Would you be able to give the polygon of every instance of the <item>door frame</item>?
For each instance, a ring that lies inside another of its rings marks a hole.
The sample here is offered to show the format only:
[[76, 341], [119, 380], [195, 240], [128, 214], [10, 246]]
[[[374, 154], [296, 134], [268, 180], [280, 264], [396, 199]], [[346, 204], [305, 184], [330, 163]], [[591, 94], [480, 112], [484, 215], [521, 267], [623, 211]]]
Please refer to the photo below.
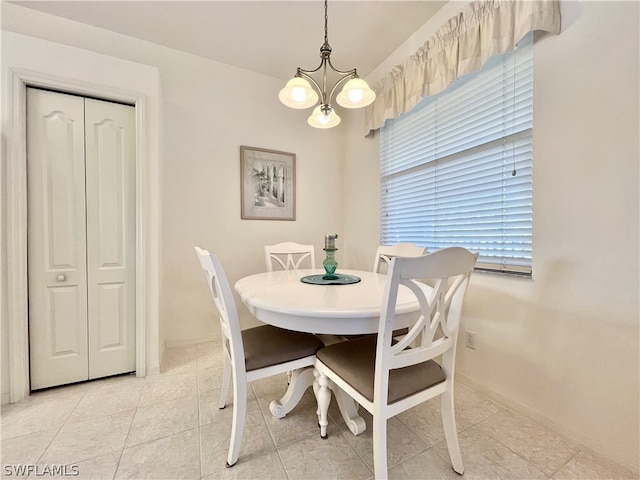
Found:
[[148, 352], [157, 356], [158, 346], [151, 343], [158, 340], [158, 265], [159, 241], [158, 154], [157, 150], [158, 126], [151, 112], [151, 103], [158, 98], [149, 98], [148, 93], [138, 92], [30, 71], [10, 68], [7, 88], [10, 111], [9, 134], [6, 138], [7, 158], [7, 179], [6, 186], [7, 212], [7, 296], [10, 390], [10, 403], [17, 402], [30, 394], [28, 315], [27, 244], [27, 173], [26, 141], [26, 87], [39, 87], [69, 93], [132, 104], [135, 108], [136, 140], [136, 376], [143, 377], [148, 373], [157, 373], [159, 363], [157, 358], [150, 358], [154, 371], [147, 371]]

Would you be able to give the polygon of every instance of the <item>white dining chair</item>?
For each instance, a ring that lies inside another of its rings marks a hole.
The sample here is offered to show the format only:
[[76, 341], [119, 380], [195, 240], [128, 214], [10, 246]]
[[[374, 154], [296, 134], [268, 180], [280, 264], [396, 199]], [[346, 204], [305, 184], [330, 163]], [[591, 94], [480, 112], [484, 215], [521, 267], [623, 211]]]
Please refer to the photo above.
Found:
[[404, 257], [409, 257], [420, 256], [428, 253], [427, 247], [423, 247], [410, 243], [403, 242], [393, 245], [380, 245], [377, 250], [373, 268], [373, 272], [377, 273], [381, 273], [382, 266], [386, 265], [388, 271], [388, 266], [392, 258], [397, 256]]
[[[283, 242], [278, 244], [264, 246], [264, 250], [266, 266], [267, 271], [273, 271], [275, 265], [283, 270], [296, 270], [304, 266], [315, 270], [315, 250], [313, 245], [308, 245], [291, 242]], [[325, 345], [344, 340], [347, 337], [327, 334], [317, 334], [316, 337], [320, 339]], [[287, 383], [291, 382], [293, 372], [289, 371], [287, 374]]]
[[283, 270], [296, 270], [300, 268], [305, 264], [310, 265], [310, 268], [315, 269], [315, 254], [313, 245], [305, 245], [293, 242], [284, 242], [277, 244], [264, 246], [265, 259], [267, 271], [273, 271], [274, 265], [279, 267]]
[[[321, 436], [326, 437], [327, 413], [331, 396], [328, 388], [333, 382], [373, 415], [373, 450], [375, 479], [387, 479], [387, 419], [434, 397], [441, 395], [441, 412], [446, 441], [453, 469], [462, 475], [464, 468], [458, 441], [454, 409], [454, 378], [456, 347], [463, 301], [471, 273], [478, 257], [462, 247], [450, 247], [419, 257], [394, 257], [391, 262], [384, 294], [378, 334], [324, 347], [317, 352], [315, 390], [317, 397]], [[409, 288], [421, 305], [420, 317], [409, 327], [409, 333], [398, 342], [392, 338], [395, 320], [395, 305], [399, 288]], [[430, 279], [434, 281], [433, 289], [423, 285], [416, 279]], [[434, 359], [441, 356], [440, 364]]]
[[[374, 263], [373, 270], [374, 273], [387, 273], [391, 259], [395, 257], [409, 257], [420, 256], [428, 253], [427, 247], [423, 247], [410, 243], [403, 242], [393, 245], [380, 245], [377, 250]], [[394, 330], [394, 337], [397, 338], [406, 334], [408, 330], [405, 328]]]
[[206, 278], [219, 314], [223, 351], [223, 375], [219, 408], [224, 408], [230, 385], [233, 382], [233, 411], [230, 444], [227, 459], [227, 467], [233, 466], [238, 459], [246, 413], [247, 395], [247, 386], [249, 382], [309, 366], [314, 364], [316, 351], [324, 344], [312, 334], [287, 330], [268, 325], [259, 326], [241, 331], [237, 310], [230, 286], [221, 263], [217, 256], [196, 246], [195, 250]]

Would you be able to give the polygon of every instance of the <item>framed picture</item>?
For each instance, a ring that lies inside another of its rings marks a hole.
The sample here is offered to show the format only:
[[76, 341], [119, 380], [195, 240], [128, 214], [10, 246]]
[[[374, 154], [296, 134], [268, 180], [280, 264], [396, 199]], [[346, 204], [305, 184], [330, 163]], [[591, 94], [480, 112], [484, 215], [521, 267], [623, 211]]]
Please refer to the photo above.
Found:
[[241, 219], [278, 220], [295, 220], [295, 165], [296, 155], [292, 153], [251, 147], [241, 146], [240, 151], [241, 179]]

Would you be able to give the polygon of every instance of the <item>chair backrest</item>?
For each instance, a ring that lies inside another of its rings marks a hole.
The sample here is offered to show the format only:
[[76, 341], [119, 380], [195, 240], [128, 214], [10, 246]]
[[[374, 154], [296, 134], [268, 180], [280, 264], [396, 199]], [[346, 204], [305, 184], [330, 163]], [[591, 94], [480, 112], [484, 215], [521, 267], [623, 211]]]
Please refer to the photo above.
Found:
[[245, 360], [239, 319], [236, 306], [230, 286], [223, 267], [217, 256], [206, 251], [195, 245], [195, 250], [209, 287], [215, 304], [218, 310], [223, 341], [228, 342], [230, 356], [232, 365], [236, 367], [239, 372], [245, 372]]
[[410, 243], [399, 243], [391, 246], [383, 245], [379, 246], [376, 254], [373, 268], [373, 272], [379, 273], [383, 263], [390, 264], [391, 259], [396, 256], [401, 257], [410, 257], [421, 256], [429, 252], [428, 251], [427, 247], [423, 247]]
[[293, 242], [284, 242], [274, 245], [266, 245], [264, 248], [265, 258], [267, 271], [273, 271], [274, 263], [284, 270], [296, 270], [300, 268], [304, 260], [309, 258], [310, 268], [315, 269], [315, 259], [314, 246], [300, 244]]
[[[384, 294], [378, 333], [375, 374], [375, 398], [380, 399], [383, 405], [387, 405], [389, 370], [421, 363], [442, 355], [442, 367], [447, 379], [453, 378], [455, 363], [455, 354], [463, 301], [470, 277], [478, 256], [461, 247], [450, 247], [419, 257], [394, 257], [391, 262]], [[410, 289], [417, 298], [420, 304], [419, 316], [406, 335], [396, 343], [392, 343], [397, 295], [402, 284]], [[433, 288], [428, 287], [419, 280], [423, 279], [433, 281]]]

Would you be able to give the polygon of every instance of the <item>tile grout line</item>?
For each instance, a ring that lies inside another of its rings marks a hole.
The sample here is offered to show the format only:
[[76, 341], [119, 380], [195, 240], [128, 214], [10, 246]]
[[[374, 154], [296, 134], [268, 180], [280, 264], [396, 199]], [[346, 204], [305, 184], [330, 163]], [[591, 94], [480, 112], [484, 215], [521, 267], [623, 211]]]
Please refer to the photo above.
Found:
[[575, 453], [560, 466], [556, 469], [549, 475], [546, 478], [550, 480], [574, 459], [580, 454], [581, 450], [579, 448]]
[[[117, 477], [118, 472], [120, 468], [120, 465], [126, 444], [132, 429], [135, 418], [138, 412], [138, 410], [143, 393], [141, 390], [138, 398], [138, 402], [136, 404], [129, 428], [125, 437], [123, 441], [122, 448], [119, 453], [112, 479], [113, 480]], [[143, 387], [143, 391], [146, 386], [146, 382], [145, 381], [145, 387]]]
[[[564, 441], [570, 444], [575, 444], [570, 440], [559, 434], [554, 430], [549, 428], [529, 415], [515, 410], [508, 405], [498, 400], [487, 396], [479, 392], [475, 392], [484, 399], [489, 401], [496, 406], [498, 410], [477, 422], [458, 432], [458, 434], [476, 427], [481, 432], [499, 444], [531, 466], [542, 473], [546, 478], [550, 478], [563, 468], [566, 464], [578, 454], [580, 450], [579, 445], [575, 445], [576, 449], [571, 446], [570, 450], [575, 452], [563, 464], [550, 475], [547, 474], [545, 470], [520, 453], [514, 450], [500, 439], [493, 436], [483, 430], [479, 426], [497, 415], [505, 413], [522, 417], [527, 420], [549, 432], [555, 435]], [[461, 384], [468, 388], [474, 388], [462, 380]]]
[[[58, 428], [56, 434], [52, 438], [40, 455], [36, 461], [36, 464], [40, 462], [47, 451], [51, 446], [51, 445], [58, 436], [63, 428], [71, 417], [86, 394], [84, 391], [74, 406], [67, 417]], [[32, 433], [37, 433], [36, 431]]]
[[[353, 450], [356, 454], [362, 461], [363, 463], [369, 471], [372, 476], [375, 476], [374, 467], [370, 466], [364, 457], [347, 439], [347, 435], [353, 435], [353, 434], [346, 425], [345, 422], [346, 432], [341, 430], [339, 426], [336, 425], [336, 427], [347, 443]], [[392, 466], [388, 469], [393, 468]], [[367, 477], [370, 478], [372, 477]]]
[[283, 460], [282, 456], [281, 451], [276, 442], [275, 438], [271, 429], [268, 421], [258, 399], [258, 395], [256, 392], [253, 384], [249, 382], [249, 386], [253, 392], [254, 397], [255, 397], [258, 404], [258, 409], [265, 423], [269, 436], [274, 447], [279, 460], [285, 475], [285, 480], [291, 480], [290, 475]]
[[[527, 464], [531, 466], [542, 473], [545, 477], [545, 479], [551, 478], [553, 475], [548, 475], [541, 467], [534, 463], [529, 459], [522, 454], [516, 451], [511, 448], [505, 443], [500, 439], [493, 436], [479, 428], [478, 428], [480, 432], [487, 436], [497, 443], [505, 448], [513, 454], [522, 460]], [[486, 422], [493, 417], [502, 413], [506, 412], [514, 414], [518, 414], [507, 407], [503, 406], [501, 411], [495, 412], [476, 424], [471, 427], [468, 427], [468, 429], [476, 427], [485, 422]], [[577, 452], [570, 457], [574, 458]], [[558, 472], [556, 471], [554, 474]]]
[[475, 391], [483, 397], [500, 406], [506, 411], [525, 418], [534, 424], [548, 431], [561, 439], [577, 452], [590, 453], [604, 460], [609, 464], [621, 469], [637, 474], [630, 466], [624, 464], [612, 457], [609, 452], [602, 452], [585, 443], [579, 438], [569, 432], [564, 431], [557, 425], [548, 423], [545, 419], [537, 416], [526, 407], [510, 400], [502, 394], [493, 391], [473, 380], [464, 374], [460, 378], [456, 380], [466, 387]]

